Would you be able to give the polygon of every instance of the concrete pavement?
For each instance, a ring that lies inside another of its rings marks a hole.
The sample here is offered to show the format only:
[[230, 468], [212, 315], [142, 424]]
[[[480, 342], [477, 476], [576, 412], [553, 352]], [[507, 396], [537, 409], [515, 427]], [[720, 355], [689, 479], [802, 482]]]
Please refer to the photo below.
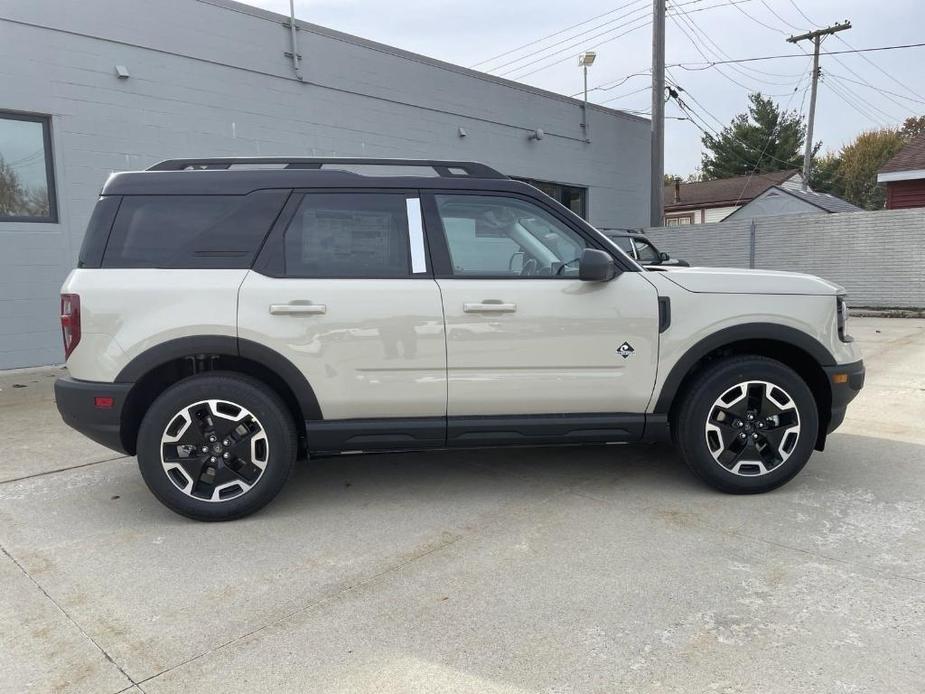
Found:
[[228, 524], [196, 524], [164, 510], [143, 485], [134, 462], [87, 441], [59, 422], [50, 393], [51, 369], [0, 375], [0, 422], [14, 441], [0, 465], [0, 691], [147, 692], [693, 692], [922, 692], [925, 624], [925, 320], [869, 319], [851, 320], [869, 368], [867, 388], [849, 410], [847, 422], [793, 482], [772, 494], [738, 498], [715, 493], [692, 477], [669, 447], [631, 446], [379, 455], [320, 460], [301, 466], [276, 502], [254, 517]]

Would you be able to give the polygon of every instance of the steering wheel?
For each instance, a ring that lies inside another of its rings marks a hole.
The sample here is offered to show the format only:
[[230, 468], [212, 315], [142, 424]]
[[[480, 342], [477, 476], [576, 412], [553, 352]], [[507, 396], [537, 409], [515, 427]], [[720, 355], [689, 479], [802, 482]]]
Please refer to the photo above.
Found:
[[538, 264], [536, 258], [528, 258], [524, 261], [520, 276], [532, 276], [536, 274]]

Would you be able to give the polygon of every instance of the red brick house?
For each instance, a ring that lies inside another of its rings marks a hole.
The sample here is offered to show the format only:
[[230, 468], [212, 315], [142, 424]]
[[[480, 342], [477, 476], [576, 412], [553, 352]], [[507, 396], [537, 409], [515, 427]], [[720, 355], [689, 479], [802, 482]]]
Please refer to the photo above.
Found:
[[916, 136], [880, 169], [877, 179], [878, 183], [885, 184], [887, 193], [886, 202], [886, 209], [897, 209], [917, 207], [925, 207], [925, 132]]

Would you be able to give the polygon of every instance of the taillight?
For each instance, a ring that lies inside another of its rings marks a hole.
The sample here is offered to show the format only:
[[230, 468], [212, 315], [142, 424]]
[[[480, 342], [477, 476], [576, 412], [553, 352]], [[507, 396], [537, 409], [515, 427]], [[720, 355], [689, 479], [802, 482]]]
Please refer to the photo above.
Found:
[[81, 335], [80, 299], [78, 294], [61, 294], [61, 313], [60, 318], [63, 338], [65, 357], [67, 359], [79, 343]]

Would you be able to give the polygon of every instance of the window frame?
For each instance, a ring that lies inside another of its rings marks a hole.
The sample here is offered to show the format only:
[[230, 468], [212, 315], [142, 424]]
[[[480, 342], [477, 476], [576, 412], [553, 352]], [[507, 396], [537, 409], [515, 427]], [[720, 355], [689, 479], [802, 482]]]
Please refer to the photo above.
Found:
[[585, 241], [586, 247], [606, 251], [620, 266], [624, 265], [605, 244], [543, 200], [536, 197], [516, 192], [473, 189], [429, 189], [421, 191], [421, 201], [424, 214], [425, 236], [431, 250], [431, 260], [435, 279], [475, 280], [506, 280], [580, 281], [577, 277], [548, 275], [533, 276], [483, 274], [474, 274], [454, 275], [451, 257], [442, 220], [436, 202], [436, 196], [470, 196], [511, 198], [534, 205]]
[[0, 215], [0, 223], [26, 223], [55, 224], [59, 223], [58, 207], [51, 127], [52, 116], [50, 115], [0, 110], [0, 120], [13, 120], [38, 123], [42, 125], [45, 170], [49, 214], [45, 216]]
[[[390, 188], [368, 187], [357, 188], [339, 187], [330, 188], [294, 189], [269, 234], [252, 267], [253, 270], [265, 276], [282, 279], [325, 280], [365, 280], [369, 279], [388, 280], [433, 279], [434, 264], [431, 255], [426, 227], [423, 198], [421, 191], [407, 188]], [[406, 202], [410, 199], [420, 199], [421, 209], [425, 267], [424, 272], [414, 272], [411, 246], [412, 222], [408, 219], [406, 238], [408, 245], [408, 274], [403, 276], [367, 274], [354, 277], [345, 277], [341, 275], [317, 275], [291, 274], [287, 271], [285, 238], [286, 232], [298, 212], [306, 195], [378, 195], [387, 194], [403, 198]]]
[[[677, 227], [694, 225], [694, 213], [672, 214], [665, 215], [665, 222], [664, 226], [668, 227], [670, 226]], [[680, 220], [684, 219], [690, 220], [686, 224], [682, 224]], [[675, 221], [675, 224], [670, 224], [670, 221]]]

